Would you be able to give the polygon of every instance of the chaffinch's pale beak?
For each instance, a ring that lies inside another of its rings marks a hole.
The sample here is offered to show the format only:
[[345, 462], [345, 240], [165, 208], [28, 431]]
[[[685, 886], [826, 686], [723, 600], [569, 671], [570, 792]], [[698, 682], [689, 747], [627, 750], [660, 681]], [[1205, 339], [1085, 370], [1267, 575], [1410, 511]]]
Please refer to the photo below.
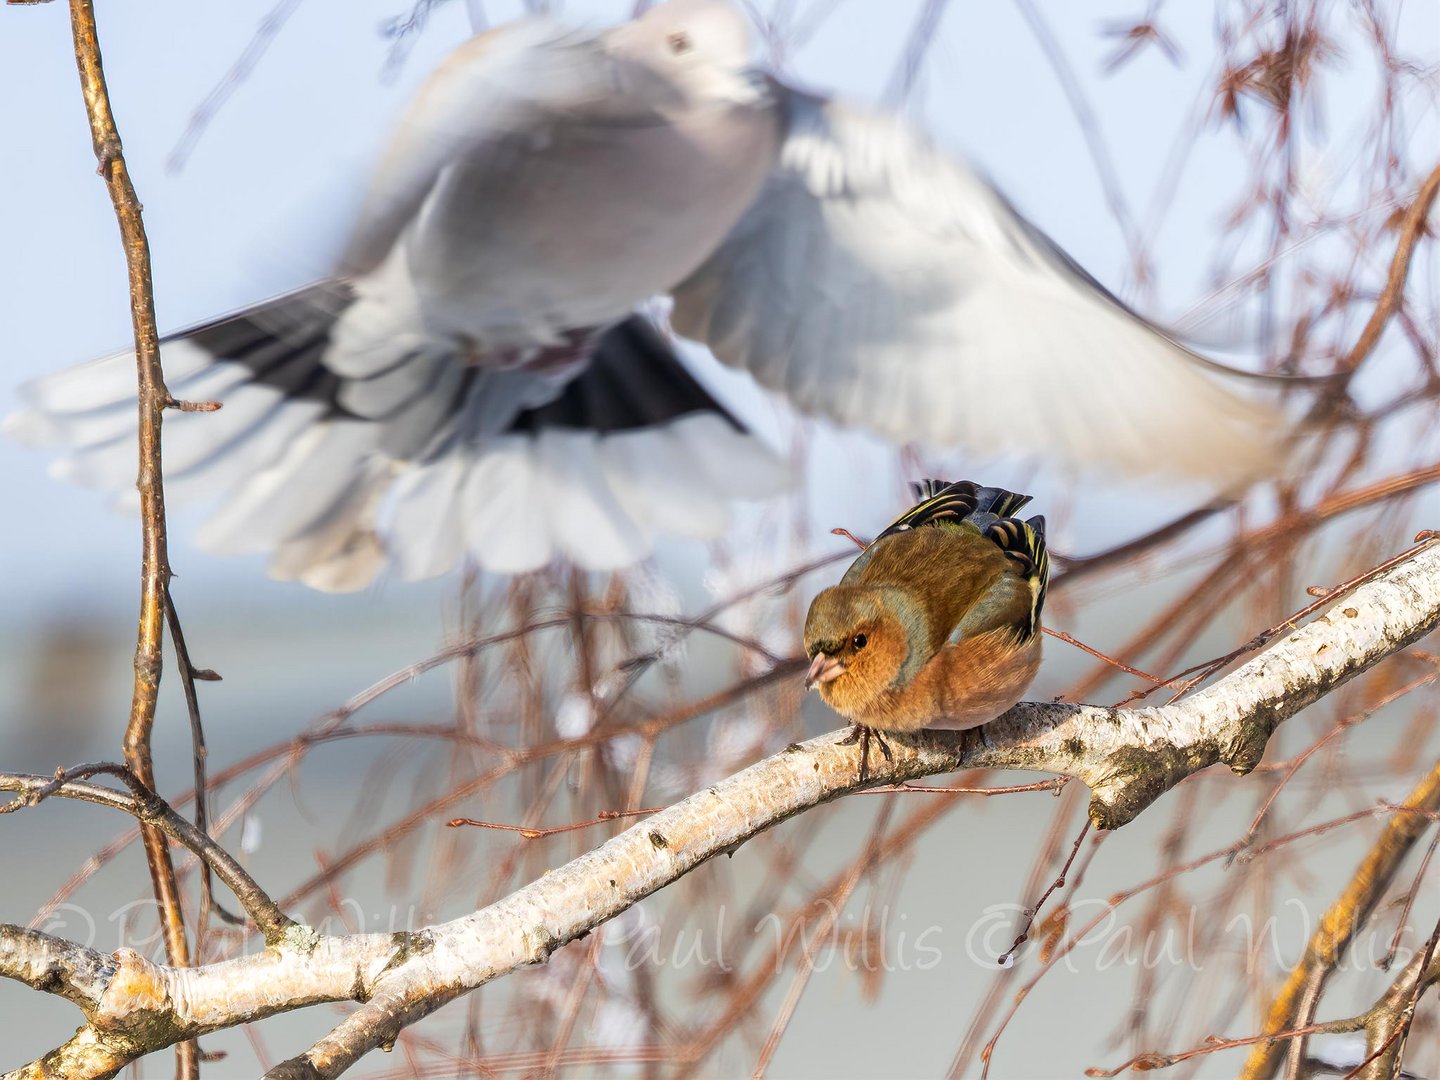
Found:
[[830, 682], [842, 674], [845, 668], [843, 661], [828, 654], [818, 653], [812, 660], [806, 675], [805, 684], [807, 690], [812, 689], [819, 685]]

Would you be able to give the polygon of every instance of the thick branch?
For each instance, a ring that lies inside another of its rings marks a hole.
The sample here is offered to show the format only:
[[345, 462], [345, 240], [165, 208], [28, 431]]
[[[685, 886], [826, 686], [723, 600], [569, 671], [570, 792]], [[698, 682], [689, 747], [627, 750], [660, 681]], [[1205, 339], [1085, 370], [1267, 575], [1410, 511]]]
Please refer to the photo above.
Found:
[[[314, 1004], [347, 1000], [366, 1000], [376, 978], [392, 964], [405, 962], [412, 936], [379, 934], [324, 938], [297, 927], [278, 944], [258, 954], [194, 968], [155, 965], [131, 949], [120, 949], [111, 957], [32, 931], [0, 926], [0, 974], [64, 995], [81, 1007], [89, 1021], [66, 1044], [41, 1059], [4, 1075], [3, 1080], [39, 1080], [54, 1077], [109, 1077], [144, 1054], [226, 1027]], [[39, 985], [49, 975], [54, 986]]]
[[36, 990], [64, 997], [88, 1012], [96, 1007], [114, 968], [109, 959], [96, 951], [30, 929], [0, 923], [0, 976], [22, 982]]

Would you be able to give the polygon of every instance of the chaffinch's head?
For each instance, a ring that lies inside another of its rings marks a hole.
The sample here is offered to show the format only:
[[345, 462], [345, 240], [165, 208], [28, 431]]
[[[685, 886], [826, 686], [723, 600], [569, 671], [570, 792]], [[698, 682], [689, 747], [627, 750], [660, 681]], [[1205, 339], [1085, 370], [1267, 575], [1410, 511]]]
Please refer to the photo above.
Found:
[[817, 688], [823, 700], [843, 715], [862, 709], [882, 693], [904, 680], [917, 626], [917, 615], [903, 597], [892, 590], [840, 585], [823, 590], [811, 603], [804, 631], [805, 651], [811, 661], [806, 680], [807, 687]]

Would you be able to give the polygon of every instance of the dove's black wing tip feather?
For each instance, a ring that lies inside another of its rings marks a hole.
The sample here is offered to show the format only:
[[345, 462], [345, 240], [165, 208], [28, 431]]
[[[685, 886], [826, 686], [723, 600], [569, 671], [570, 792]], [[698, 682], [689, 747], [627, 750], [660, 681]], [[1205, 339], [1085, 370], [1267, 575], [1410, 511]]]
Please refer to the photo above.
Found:
[[[736, 432], [747, 433], [745, 426], [707, 391], [682, 363], [672, 342], [646, 316], [635, 314], [599, 334], [585, 368], [550, 402], [517, 412], [505, 430], [518, 434], [536, 434], [545, 429], [566, 429], [607, 434], [659, 427], [687, 415], [709, 412], [718, 416]], [[339, 402], [341, 380], [325, 367], [323, 360], [335, 319], [354, 298], [342, 282], [327, 282], [281, 296], [254, 308], [173, 334], [165, 340], [185, 339], [217, 359], [243, 364], [253, 371], [253, 382], [280, 390], [288, 397], [326, 403], [331, 416], [348, 412]], [[466, 396], [461, 391], [454, 398], [458, 409]]]
[[166, 336], [161, 345], [184, 341], [216, 359], [249, 367], [252, 383], [278, 390], [288, 399], [312, 401], [327, 405], [330, 415], [345, 413], [338, 403], [341, 379], [326, 368], [323, 361], [335, 320], [354, 299], [350, 289], [342, 282], [323, 282], [275, 297], [243, 311], [231, 313]]
[[716, 414], [737, 432], [746, 433], [746, 428], [697, 381], [678, 358], [673, 343], [643, 315], [633, 315], [600, 334], [588, 364], [553, 401], [518, 413], [509, 430], [530, 434], [549, 427], [609, 433], [657, 427], [687, 415], [704, 412]]

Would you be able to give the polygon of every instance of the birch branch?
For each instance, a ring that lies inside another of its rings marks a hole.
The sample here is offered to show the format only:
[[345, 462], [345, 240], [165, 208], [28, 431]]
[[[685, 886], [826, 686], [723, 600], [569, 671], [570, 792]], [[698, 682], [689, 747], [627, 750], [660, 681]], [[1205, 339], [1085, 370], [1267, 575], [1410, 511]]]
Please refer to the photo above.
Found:
[[67, 998], [82, 1008], [88, 1022], [67, 1043], [38, 1060], [5, 1074], [3, 1080], [51, 1080], [55, 1078], [109, 1077], [144, 1055], [210, 1032], [318, 1003], [365, 999], [372, 985], [391, 963], [404, 963], [411, 934], [378, 934], [323, 937], [300, 927], [257, 954], [195, 967], [157, 965], [125, 947], [110, 956], [31, 930], [0, 924], [0, 975]]
[[[1198, 770], [1221, 762], [1243, 776], [1259, 763], [1270, 735], [1280, 723], [1384, 658], [1440, 626], [1440, 546], [1430, 540], [1320, 616], [1207, 689], [1173, 705], [1131, 710], [1025, 702], [981, 729], [890, 738], [894, 758], [872, 774], [871, 783], [888, 784], [968, 768], [1012, 768], [1061, 773], [1084, 781], [1091, 789], [1090, 817], [1097, 827], [1111, 830], [1127, 823], [1165, 792]], [[832, 733], [792, 747], [650, 818], [490, 907], [433, 930], [433, 949], [379, 985], [375, 996], [305, 1053], [267, 1073], [271, 1080], [338, 1076], [372, 1049], [393, 1043], [400, 1030], [461, 994], [526, 964], [543, 962], [556, 949], [582, 935], [716, 855], [727, 852], [786, 818], [859, 788], [855, 752]]]
[[[856, 751], [833, 732], [781, 752], [657, 814], [487, 908], [411, 935], [322, 938], [295, 926], [261, 954], [188, 970], [151, 964], [125, 949], [108, 958], [66, 952], [71, 967], [92, 974], [56, 984], [86, 987], [64, 994], [87, 1010], [90, 1022], [63, 1048], [10, 1076], [39, 1077], [63, 1064], [66, 1077], [106, 1077], [143, 1054], [199, 1034], [321, 1001], [352, 999], [363, 1004], [309, 1050], [270, 1071], [270, 1078], [337, 1077], [371, 1050], [392, 1044], [404, 1028], [455, 998], [527, 964], [535, 964], [698, 866], [795, 814], [859, 789]], [[1275, 726], [1357, 675], [1440, 625], [1440, 544], [1427, 541], [1305, 625], [1209, 688], [1171, 705], [1141, 709], [1024, 703], [982, 729], [891, 738], [894, 761], [875, 764], [869, 784], [889, 784], [972, 767], [1024, 769], [1070, 775], [1091, 786], [1090, 818], [1101, 828], [1118, 828], [1191, 773], [1221, 763], [1242, 775], [1255, 767]], [[37, 960], [0, 956], [0, 974], [37, 986]], [[22, 955], [37, 939], [21, 938]]]
[[38, 991], [62, 996], [84, 1010], [93, 1009], [98, 1003], [113, 972], [113, 966], [108, 957], [95, 951], [30, 929], [11, 925], [0, 925], [0, 975], [19, 981]]

